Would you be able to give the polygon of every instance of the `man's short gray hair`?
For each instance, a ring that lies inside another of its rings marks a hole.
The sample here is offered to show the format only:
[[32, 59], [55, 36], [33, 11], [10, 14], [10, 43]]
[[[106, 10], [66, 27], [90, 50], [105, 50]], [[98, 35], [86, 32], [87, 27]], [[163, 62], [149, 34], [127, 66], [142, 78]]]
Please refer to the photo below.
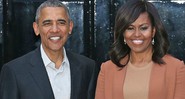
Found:
[[66, 12], [68, 16], [68, 17], [70, 21], [70, 15], [69, 10], [66, 5], [64, 5], [61, 1], [57, 0], [48, 0], [44, 2], [38, 7], [38, 8], [36, 12], [35, 20], [38, 24], [38, 18], [39, 20], [41, 10], [46, 7], [60, 7], [64, 8], [64, 9]]

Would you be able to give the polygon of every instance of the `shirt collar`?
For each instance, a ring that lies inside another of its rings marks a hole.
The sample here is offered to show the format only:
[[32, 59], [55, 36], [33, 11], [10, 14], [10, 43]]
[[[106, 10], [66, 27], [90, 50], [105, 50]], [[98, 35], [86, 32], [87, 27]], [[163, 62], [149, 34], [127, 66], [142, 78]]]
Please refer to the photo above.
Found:
[[[41, 56], [45, 66], [47, 66], [52, 62], [47, 55], [44, 50], [42, 44], [40, 45], [41, 55]], [[68, 67], [69, 66], [69, 62], [67, 57], [65, 48], [63, 46], [63, 50], [64, 58], [62, 64], [67, 63]]]

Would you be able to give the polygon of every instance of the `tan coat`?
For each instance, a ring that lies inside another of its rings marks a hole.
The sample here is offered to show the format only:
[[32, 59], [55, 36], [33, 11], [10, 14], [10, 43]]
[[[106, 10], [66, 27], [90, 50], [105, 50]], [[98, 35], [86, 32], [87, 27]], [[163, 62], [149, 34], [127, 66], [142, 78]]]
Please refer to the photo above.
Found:
[[[152, 69], [150, 81], [149, 86], [149, 95], [148, 99], [185, 99], [185, 66], [183, 62], [169, 55], [167, 55], [163, 57], [163, 58], [166, 63], [167, 64], [162, 65], [154, 64], [153, 68]], [[127, 66], [120, 70], [120, 68], [119, 68], [109, 60], [109, 61], [106, 62], [102, 64], [100, 73], [99, 73], [96, 91], [96, 94], [95, 99], [124, 99], [123, 92], [123, 87], [126, 70]]]

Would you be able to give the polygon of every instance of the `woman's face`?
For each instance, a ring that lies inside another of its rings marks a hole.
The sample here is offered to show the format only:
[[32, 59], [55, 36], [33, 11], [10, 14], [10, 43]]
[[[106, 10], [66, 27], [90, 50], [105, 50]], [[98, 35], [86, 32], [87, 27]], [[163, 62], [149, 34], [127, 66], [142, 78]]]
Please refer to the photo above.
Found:
[[126, 30], [124, 34], [124, 39], [127, 44], [130, 48], [132, 52], [138, 53], [142, 53], [152, 49], [152, 38], [154, 37], [155, 33], [155, 29], [152, 25], [151, 21], [147, 12], [143, 12], [145, 13], [141, 13], [139, 17], [136, 20], [136, 21], [131, 24]]

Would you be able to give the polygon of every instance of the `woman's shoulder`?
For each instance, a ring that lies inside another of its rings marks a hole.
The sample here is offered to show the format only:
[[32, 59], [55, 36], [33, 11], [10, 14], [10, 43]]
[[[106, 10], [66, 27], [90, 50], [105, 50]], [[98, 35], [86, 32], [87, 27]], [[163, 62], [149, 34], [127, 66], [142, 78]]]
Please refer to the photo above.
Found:
[[121, 68], [119, 67], [110, 60], [108, 60], [106, 61], [101, 64], [101, 68], [103, 68], [103, 69], [111, 71], [118, 70]]
[[165, 63], [166, 66], [169, 67], [176, 68], [181, 67], [185, 67], [183, 60], [181, 60], [169, 54], [168, 54], [164, 56], [163, 59]]
[[118, 67], [110, 60], [108, 60], [104, 62], [101, 64], [104, 65], [107, 67]]
[[166, 63], [167, 64], [164, 64], [165, 69], [167, 78], [170, 79], [175, 80], [173, 79], [178, 79], [178, 82], [181, 81], [185, 82], [185, 78], [184, 80], [185, 74], [185, 65], [183, 61], [170, 55], [165, 55], [163, 58]]
[[167, 63], [183, 63], [183, 60], [181, 60], [169, 54], [166, 54], [163, 58], [163, 60]]

